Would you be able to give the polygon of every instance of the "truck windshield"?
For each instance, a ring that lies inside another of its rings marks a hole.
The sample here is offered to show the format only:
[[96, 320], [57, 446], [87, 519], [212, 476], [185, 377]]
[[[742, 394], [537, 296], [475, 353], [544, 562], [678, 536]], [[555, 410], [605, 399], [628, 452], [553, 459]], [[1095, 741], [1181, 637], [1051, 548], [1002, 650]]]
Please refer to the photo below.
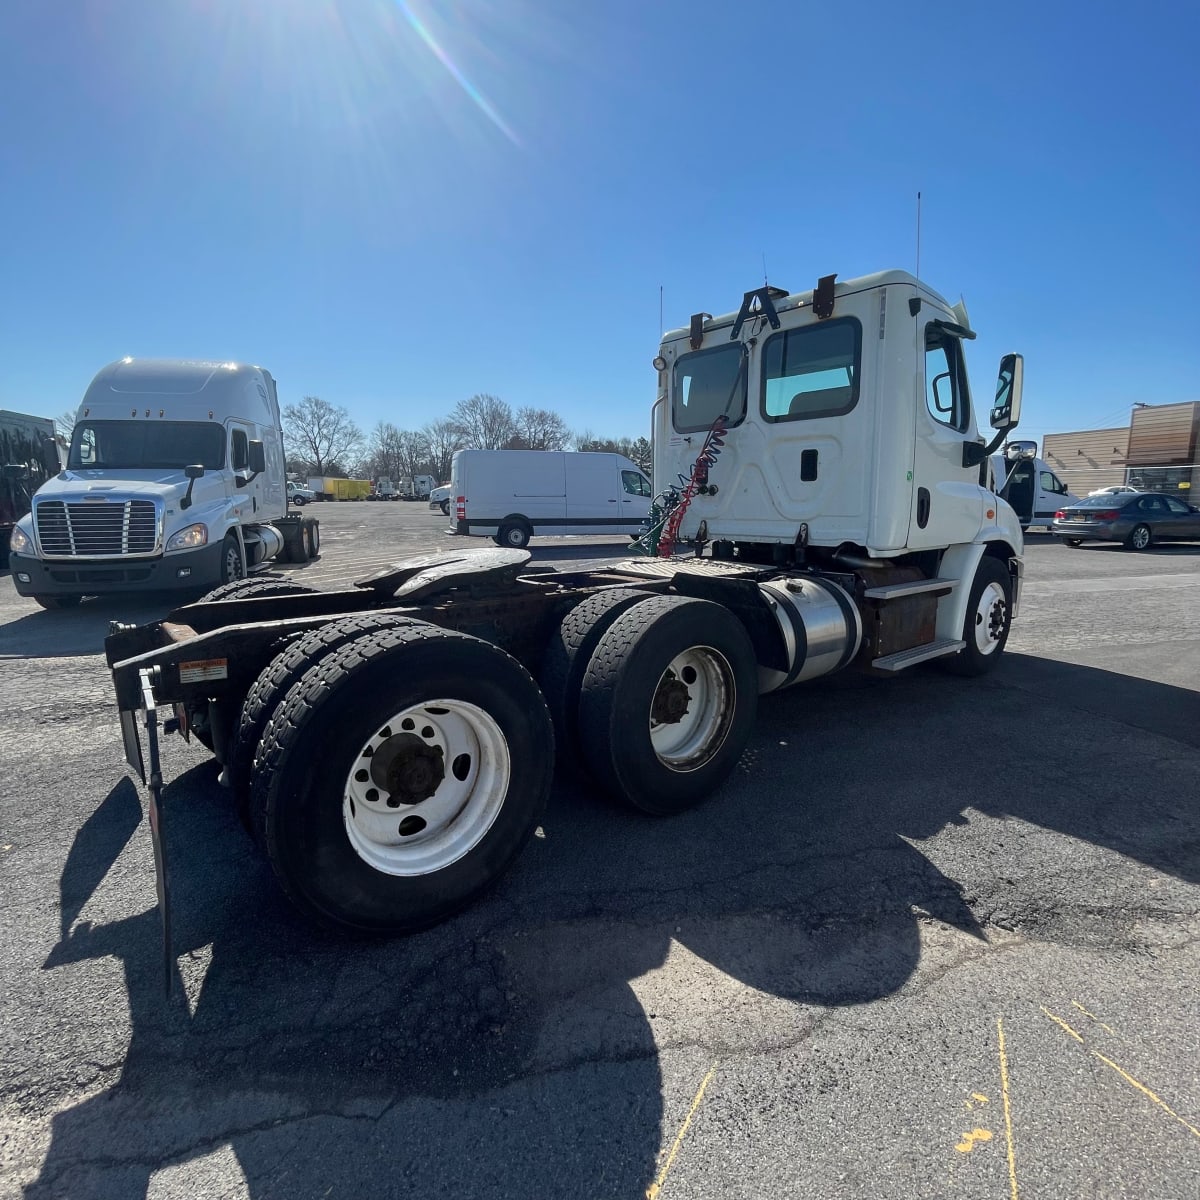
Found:
[[225, 432], [223, 426], [205, 422], [157, 422], [148, 421], [97, 421], [80, 423], [74, 428], [68, 464], [71, 469], [105, 468], [118, 469], [152, 468], [181, 470], [188, 465], [201, 464], [208, 470], [222, 469], [225, 459]]
[[674, 429], [682, 433], [709, 430], [718, 417], [725, 415], [729, 426], [740, 424], [745, 415], [747, 387], [744, 350], [740, 344], [730, 344], [683, 355], [675, 365], [672, 413]]

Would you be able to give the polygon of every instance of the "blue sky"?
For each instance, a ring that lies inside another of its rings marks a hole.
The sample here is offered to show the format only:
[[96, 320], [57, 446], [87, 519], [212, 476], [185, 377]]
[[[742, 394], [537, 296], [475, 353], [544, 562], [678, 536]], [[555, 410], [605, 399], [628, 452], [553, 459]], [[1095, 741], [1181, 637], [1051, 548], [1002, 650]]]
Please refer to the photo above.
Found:
[[5, 0], [0, 7], [0, 128], [6, 169], [0, 196], [0, 406], [52, 415], [74, 406], [97, 368], [121, 355], [230, 357], [260, 362], [277, 376], [285, 402], [310, 393], [347, 406], [366, 429], [382, 418], [413, 428], [478, 390], [561, 411], [571, 425], [617, 436], [647, 432], [662, 285], [668, 328], [697, 311], [726, 312], [761, 281], [763, 256], [772, 282], [800, 291], [829, 271], [843, 278], [915, 262], [915, 193], [923, 192], [922, 277], [952, 299], [964, 296], [980, 338], [968, 348], [977, 400], [989, 396], [999, 355], [1014, 348], [1026, 354], [1025, 435], [1125, 422], [1131, 403], [1199, 399], [1200, 86], [1194, 60], [1200, 17], [1185, 4], [963, 5], [716, 3], [709, 0], [407, 0]]

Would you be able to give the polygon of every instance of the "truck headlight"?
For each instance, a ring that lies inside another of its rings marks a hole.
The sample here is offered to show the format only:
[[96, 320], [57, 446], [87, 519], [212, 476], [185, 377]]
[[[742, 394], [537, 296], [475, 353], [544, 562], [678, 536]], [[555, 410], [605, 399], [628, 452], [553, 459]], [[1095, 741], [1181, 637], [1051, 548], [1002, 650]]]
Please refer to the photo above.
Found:
[[32, 549], [32, 541], [19, 526], [14, 526], [10, 534], [10, 552], [23, 553]]
[[207, 526], [201, 522], [189, 526], [172, 535], [164, 547], [167, 552], [178, 550], [195, 548], [206, 545], [208, 540], [208, 533]]

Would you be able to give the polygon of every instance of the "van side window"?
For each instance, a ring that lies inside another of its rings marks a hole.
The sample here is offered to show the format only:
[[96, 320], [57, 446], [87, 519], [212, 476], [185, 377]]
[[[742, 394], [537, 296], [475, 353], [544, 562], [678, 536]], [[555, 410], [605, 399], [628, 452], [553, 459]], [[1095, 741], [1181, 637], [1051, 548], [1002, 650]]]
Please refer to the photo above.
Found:
[[933, 419], [957, 431], [965, 431], [969, 423], [969, 401], [960, 342], [957, 338], [931, 324], [926, 327], [926, 396], [927, 408]]
[[248, 439], [244, 430], [235, 428], [232, 432], [231, 439], [231, 467], [235, 471], [248, 469]]
[[623, 488], [626, 493], [632, 495], [649, 497], [651, 493], [650, 485], [640, 473], [626, 470], [622, 470], [621, 474]]
[[1068, 492], [1066, 486], [1050, 471], [1044, 470], [1040, 472], [1040, 486], [1042, 490], [1054, 494], [1064, 495]]

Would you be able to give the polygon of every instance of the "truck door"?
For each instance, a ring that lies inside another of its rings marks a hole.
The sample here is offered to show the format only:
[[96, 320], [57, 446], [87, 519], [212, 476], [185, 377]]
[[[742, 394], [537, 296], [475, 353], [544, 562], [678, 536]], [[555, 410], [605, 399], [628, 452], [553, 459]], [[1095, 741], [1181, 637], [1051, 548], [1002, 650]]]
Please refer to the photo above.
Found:
[[259, 519], [264, 507], [264, 494], [265, 477], [260, 475], [252, 479], [249, 461], [249, 442], [254, 435], [253, 426], [235, 421], [230, 424], [229, 462], [232, 480], [231, 496], [242, 523], [252, 523]]
[[908, 544], [911, 549], [933, 548], [971, 542], [982, 527], [984, 494], [979, 487], [979, 466], [963, 467], [965, 443], [978, 441], [960, 338], [949, 331], [934, 311], [918, 332], [918, 350], [924, 344], [924, 385], [917, 399], [912, 509]]
[[637, 533], [648, 516], [652, 495], [652, 489], [648, 480], [638, 471], [623, 469], [620, 471], [621, 485], [620, 509], [623, 523], [620, 529], [621, 533]]
[[1019, 460], [1013, 465], [1007, 483], [1000, 493], [1013, 509], [1023, 527], [1031, 523], [1036, 507], [1035, 466], [1032, 460]]

